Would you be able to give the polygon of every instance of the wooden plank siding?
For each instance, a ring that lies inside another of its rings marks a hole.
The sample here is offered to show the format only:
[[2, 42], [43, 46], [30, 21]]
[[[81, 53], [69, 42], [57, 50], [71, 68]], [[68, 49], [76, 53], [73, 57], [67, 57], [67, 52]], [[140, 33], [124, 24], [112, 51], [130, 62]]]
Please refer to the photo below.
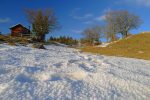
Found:
[[15, 26], [10, 28], [11, 32], [11, 36], [18, 37], [30, 37], [31, 35], [31, 34], [30, 30], [24, 27], [23, 25], [19, 24]]

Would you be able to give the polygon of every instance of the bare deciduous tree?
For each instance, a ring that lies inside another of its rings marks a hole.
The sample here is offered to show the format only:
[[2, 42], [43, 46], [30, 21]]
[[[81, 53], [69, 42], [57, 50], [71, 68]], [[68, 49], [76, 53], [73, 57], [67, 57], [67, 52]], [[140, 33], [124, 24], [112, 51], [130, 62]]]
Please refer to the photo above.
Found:
[[39, 40], [44, 41], [45, 39], [45, 35], [57, 28], [58, 25], [57, 20], [52, 10], [51, 9], [43, 10], [39, 9], [41, 10], [33, 10], [30, 9], [26, 10], [27, 17], [29, 21], [32, 25], [32, 30], [36, 35]]
[[106, 39], [107, 37], [107, 41], [115, 41], [116, 39], [117, 28], [116, 23], [117, 22], [116, 19], [116, 14], [115, 16], [114, 12], [111, 11], [107, 12], [107, 13], [105, 17], [106, 17], [106, 22], [105, 33], [104, 31], [105, 35]]
[[95, 27], [88, 28], [84, 30], [82, 34], [83, 34], [85, 39], [87, 40], [92, 44], [95, 42], [99, 42], [100, 37], [102, 37], [102, 28], [99, 26], [93, 26]]
[[141, 24], [142, 22], [140, 18], [138, 18], [140, 17], [136, 15], [127, 11], [119, 10], [121, 11], [109, 11], [106, 15], [106, 19], [108, 30], [112, 32], [111, 33], [115, 35], [117, 33], [121, 33], [124, 38], [128, 36], [128, 33], [130, 30], [138, 28]]
[[117, 22], [117, 25], [116, 25], [118, 28], [118, 33], [121, 33], [122, 34], [124, 38], [128, 36], [128, 32], [133, 29], [137, 29], [141, 24], [142, 22], [140, 18], [138, 18], [140, 17], [136, 15], [127, 11], [117, 11], [115, 12], [117, 16], [116, 18]]

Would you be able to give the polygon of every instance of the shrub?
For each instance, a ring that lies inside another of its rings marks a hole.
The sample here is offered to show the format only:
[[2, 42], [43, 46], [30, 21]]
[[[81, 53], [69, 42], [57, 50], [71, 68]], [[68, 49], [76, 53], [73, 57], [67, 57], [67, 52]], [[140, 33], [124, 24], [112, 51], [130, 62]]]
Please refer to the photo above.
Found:
[[33, 44], [32, 46], [33, 48], [42, 49], [46, 49], [43, 44]]
[[8, 45], [15, 46], [17, 45], [13, 42], [8, 42]]

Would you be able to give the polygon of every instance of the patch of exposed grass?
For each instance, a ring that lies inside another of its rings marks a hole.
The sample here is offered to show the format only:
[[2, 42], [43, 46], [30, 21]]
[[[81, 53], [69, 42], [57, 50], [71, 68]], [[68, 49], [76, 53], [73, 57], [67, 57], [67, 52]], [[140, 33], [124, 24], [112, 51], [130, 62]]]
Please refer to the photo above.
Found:
[[17, 45], [13, 42], [8, 42], [8, 45], [15, 46]]
[[24, 44], [28, 44], [30, 41], [29, 42], [28, 38], [22, 37], [16, 37], [8, 36], [0, 35], [0, 42], [3, 43], [7, 43], [11, 45], [17, 43]]
[[89, 52], [97, 54], [107, 55], [112, 56], [120, 56], [124, 57], [137, 58], [141, 59], [150, 60], [150, 33], [140, 33], [142, 34], [138, 34], [133, 36], [129, 38], [123, 39], [117, 42], [111, 44], [106, 47], [97, 47], [87, 46], [83, 48], [80, 49], [84, 52]]

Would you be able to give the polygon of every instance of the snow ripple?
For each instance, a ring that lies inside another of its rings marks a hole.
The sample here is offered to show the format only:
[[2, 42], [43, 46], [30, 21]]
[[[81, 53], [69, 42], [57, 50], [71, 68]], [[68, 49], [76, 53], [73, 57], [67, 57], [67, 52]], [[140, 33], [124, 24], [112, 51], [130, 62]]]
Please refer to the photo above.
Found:
[[134, 59], [129, 58], [113, 57], [101, 56], [99, 55], [83, 54], [74, 49], [64, 47], [54, 46], [46, 46], [48, 50], [33, 49], [29, 47], [19, 47], [11, 46], [0, 44], [0, 100], [53, 100], [113, 100], [145, 100], [149, 100], [150, 96], [150, 61]]

